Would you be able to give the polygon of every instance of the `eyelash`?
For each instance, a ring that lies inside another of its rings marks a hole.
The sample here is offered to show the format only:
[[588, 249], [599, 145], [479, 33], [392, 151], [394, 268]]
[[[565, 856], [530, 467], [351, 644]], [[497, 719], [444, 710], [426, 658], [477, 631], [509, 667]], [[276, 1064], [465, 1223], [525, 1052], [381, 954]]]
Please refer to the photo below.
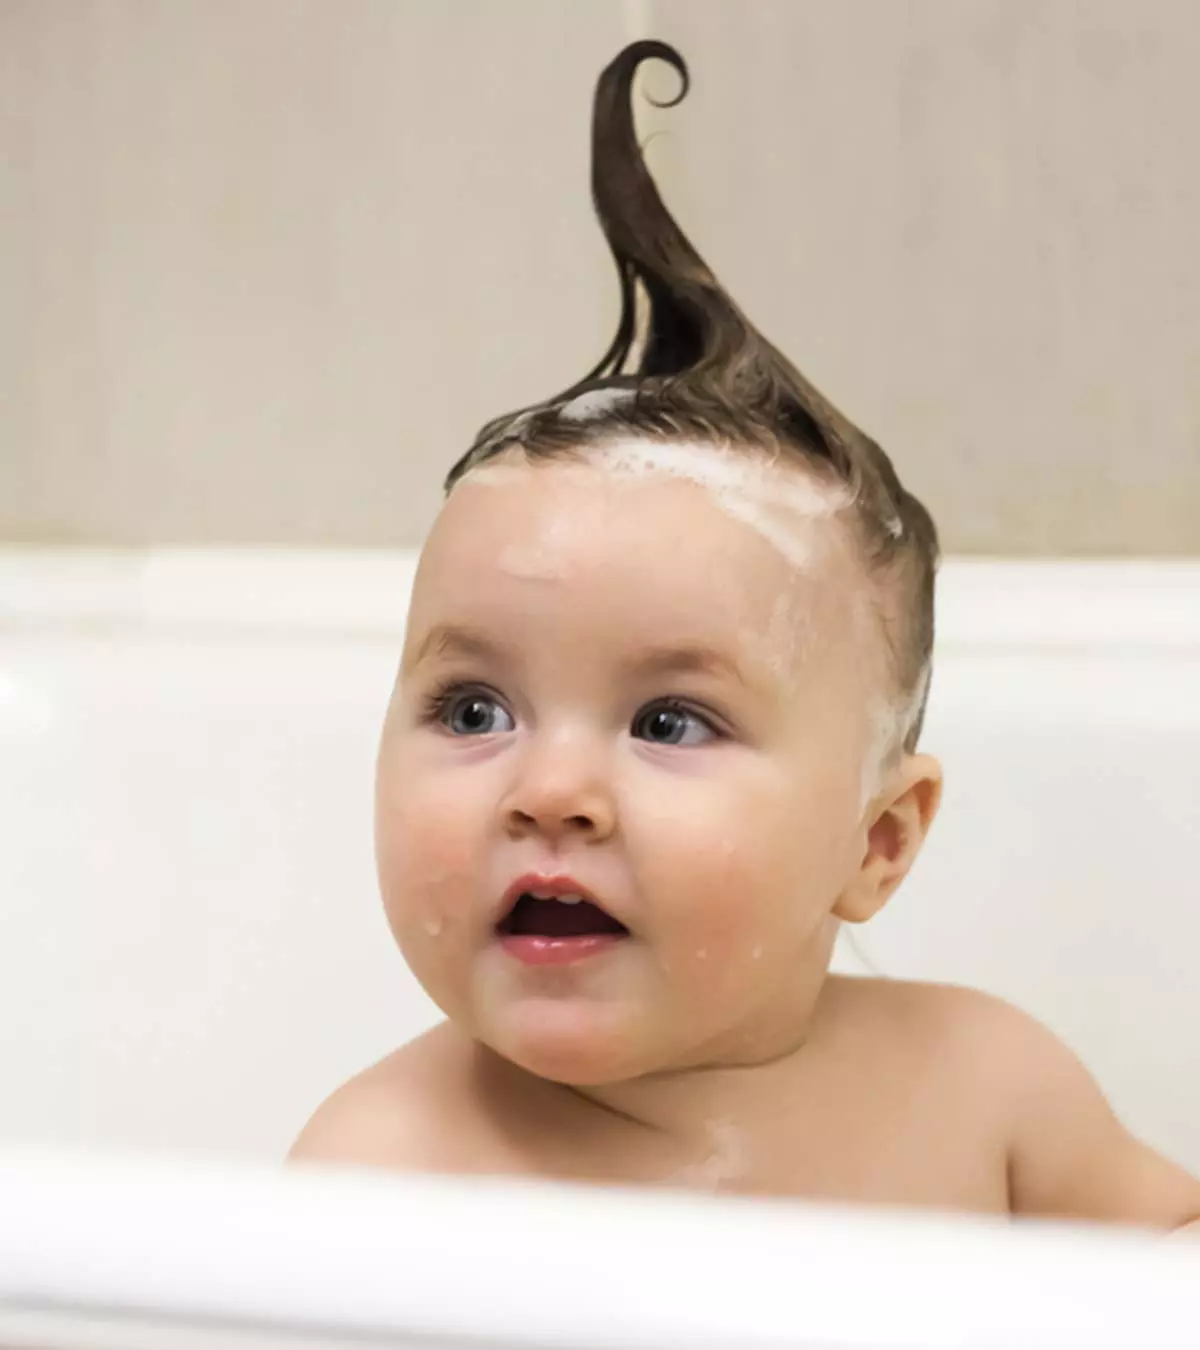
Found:
[[641, 707], [635, 714], [631, 722], [631, 727], [653, 712], [665, 710], [695, 719], [699, 723], [710, 733], [714, 740], [728, 739], [729, 733], [718, 721], [712, 713], [686, 700], [669, 696], [664, 696], [650, 701]]
[[[496, 691], [484, 685], [466, 682], [452, 681], [431, 691], [422, 701], [420, 716], [421, 723], [427, 725], [443, 723], [452, 707], [461, 699], [473, 696], [494, 701], [502, 707], [504, 702]], [[669, 695], [652, 700], [641, 706], [631, 720], [631, 727], [653, 710], [664, 709], [694, 718], [703, 725], [716, 741], [728, 739], [730, 733], [713, 713], [686, 700]]]
[[442, 722], [453, 705], [463, 698], [473, 696], [494, 701], [499, 704], [503, 702], [497, 692], [484, 685], [466, 682], [452, 681], [432, 690], [423, 698], [420, 713], [420, 719], [423, 724]]

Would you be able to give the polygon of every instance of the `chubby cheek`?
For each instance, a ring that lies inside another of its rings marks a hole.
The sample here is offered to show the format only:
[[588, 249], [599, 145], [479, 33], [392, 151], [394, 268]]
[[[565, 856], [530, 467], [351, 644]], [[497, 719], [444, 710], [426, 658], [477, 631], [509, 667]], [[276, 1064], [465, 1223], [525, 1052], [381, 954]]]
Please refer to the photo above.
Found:
[[791, 959], [822, 934], [824, 922], [837, 893], [845, 861], [837, 829], [817, 810], [805, 811], [804, 795], [787, 776], [761, 772], [737, 784], [688, 782], [671, 792], [649, 792], [628, 838], [632, 865], [645, 895], [652, 898], [653, 912], [647, 915], [647, 935], [663, 969], [676, 983], [687, 982], [714, 994], [726, 983], [738, 984], [763, 964]]
[[464, 776], [431, 770], [385, 743], [380, 758], [376, 781], [375, 847], [380, 888], [388, 922], [407, 960], [423, 981], [432, 967], [442, 967], [453, 951], [470, 941], [479, 920], [483, 883], [487, 807]]

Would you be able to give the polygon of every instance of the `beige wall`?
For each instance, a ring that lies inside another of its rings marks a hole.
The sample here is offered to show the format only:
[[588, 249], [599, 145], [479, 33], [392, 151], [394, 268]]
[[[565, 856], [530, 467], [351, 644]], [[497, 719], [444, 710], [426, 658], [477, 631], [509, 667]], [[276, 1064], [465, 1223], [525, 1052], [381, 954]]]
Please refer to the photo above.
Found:
[[[561, 388], [601, 350], [615, 312], [613, 279], [588, 203], [586, 149], [591, 83], [626, 38], [651, 32], [678, 41], [694, 68], [695, 91], [682, 109], [646, 121], [669, 128], [650, 153], [680, 218], [748, 309], [812, 377], [889, 448], [909, 483], [931, 503], [950, 549], [1012, 553], [1200, 552], [1200, 6], [1187, 0], [457, 0], [0, 0], [0, 540], [415, 544], [436, 506], [440, 476], [486, 416]], [[650, 88], [670, 93], [670, 73], [654, 71]]]

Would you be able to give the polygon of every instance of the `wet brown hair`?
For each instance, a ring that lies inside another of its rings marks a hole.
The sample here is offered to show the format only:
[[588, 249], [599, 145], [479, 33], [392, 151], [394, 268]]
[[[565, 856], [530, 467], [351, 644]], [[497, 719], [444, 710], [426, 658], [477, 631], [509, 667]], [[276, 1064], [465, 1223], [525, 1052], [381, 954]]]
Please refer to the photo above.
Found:
[[[678, 71], [683, 87], [665, 108], [683, 101], [691, 79], [680, 53], [661, 41], [645, 40], [628, 45], [601, 74], [595, 93], [592, 133], [592, 191], [595, 209], [616, 263], [622, 302], [618, 329], [599, 364], [570, 388], [540, 403], [488, 421], [446, 478], [447, 493], [470, 470], [504, 452], [520, 448], [532, 460], [565, 456], [631, 436], [729, 447], [797, 464], [822, 480], [850, 490], [845, 516], [852, 522], [867, 574], [879, 583], [877, 608], [890, 651], [905, 750], [915, 748], [923, 717], [933, 639], [933, 599], [938, 547], [935, 525], [923, 505], [902, 486], [886, 453], [815, 389], [747, 319], [685, 236], [662, 202], [637, 142], [631, 98], [635, 73], [648, 58], [662, 59]], [[579, 397], [586, 416], [565, 407]]]

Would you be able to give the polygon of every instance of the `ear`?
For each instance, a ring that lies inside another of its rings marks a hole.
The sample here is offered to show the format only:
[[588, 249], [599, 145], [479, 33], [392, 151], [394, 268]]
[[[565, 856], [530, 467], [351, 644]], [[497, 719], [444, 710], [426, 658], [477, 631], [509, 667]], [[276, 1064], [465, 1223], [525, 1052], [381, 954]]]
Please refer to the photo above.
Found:
[[940, 805], [943, 779], [941, 764], [929, 755], [907, 755], [892, 773], [885, 787], [872, 802], [865, 818], [864, 854], [858, 871], [840, 895], [832, 911], [835, 916], [847, 922], [862, 923], [874, 916], [883, 906], [913, 865]]

